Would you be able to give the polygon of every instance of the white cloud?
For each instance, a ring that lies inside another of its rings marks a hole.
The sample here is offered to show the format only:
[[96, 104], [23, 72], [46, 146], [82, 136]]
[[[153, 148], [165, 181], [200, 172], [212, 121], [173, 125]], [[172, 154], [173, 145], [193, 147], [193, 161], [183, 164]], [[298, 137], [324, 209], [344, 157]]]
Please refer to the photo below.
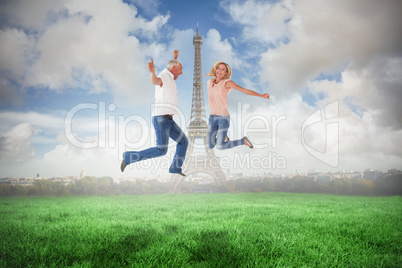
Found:
[[159, 14], [158, 13], [157, 9], [160, 3], [160, 0], [149, 0], [145, 1], [141, 0], [129, 0], [125, 2], [130, 2], [139, 7], [143, 9], [144, 13], [151, 16], [155, 15]]
[[[2, 30], [1, 46], [9, 49], [11, 53], [2, 53], [0, 57], [3, 61], [2, 69], [9, 72], [3, 76], [4, 81], [11, 79], [17, 84], [25, 88], [31, 87], [46, 88], [62, 91], [76, 87], [88, 88], [91, 93], [110, 92], [121, 102], [128, 104], [139, 103], [146, 99], [152, 98], [152, 87], [148, 80], [148, 71], [146, 70], [147, 56], [154, 54], [149, 49], [162, 26], [167, 22], [169, 15], [159, 15], [148, 21], [138, 15], [137, 10], [134, 5], [128, 5], [120, 1], [72, 1], [59, 2], [47, 5], [43, 3], [40, 8], [34, 8], [39, 12], [29, 19], [22, 19], [27, 13], [32, 12], [30, 1], [7, 2], [7, 9], [11, 13], [4, 13], [11, 28]], [[14, 26], [22, 26], [26, 31], [15, 30]], [[36, 31], [30, 32], [33, 27]], [[10, 17], [13, 13], [16, 17]]]
[[31, 139], [35, 132], [31, 125], [27, 123], [23, 123], [16, 126], [3, 135], [0, 136], [0, 162], [21, 162], [29, 160], [35, 156], [35, 149], [31, 145]]
[[0, 31], [0, 39], [2, 43], [2, 51], [0, 54], [0, 60], [2, 64], [0, 66], [0, 72], [8, 72], [8, 75], [11, 75], [10, 79], [20, 79], [26, 70], [26, 60], [25, 55], [30, 46], [30, 42], [29, 38], [23, 31], [16, 29], [6, 29]]
[[402, 45], [402, 38], [397, 33], [402, 25], [402, 20], [396, 11], [401, 5], [399, 1], [389, 1], [385, 3], [380, 3], [376, 1], [359, 1], [337, 1], [327, 2], [306, 0], [295, 2], [291, 9], [292, 18], [289, 24], [291, 35], [289, 43], [283, 44], [276, 48], [270, 49], [262, 55], [260, 63], [262, 67], [261, 80], [271, 82], [272, 90], [279, 94], [283, 92], [295, 91], [303, 87], [306, 82], [315, 78], [321, 73], [331, 73], [338, 70], [347, 63], [362, 67], [370, 62], [375, 56], [397, 56]]
[[243, 26], [241, 40], [247, 42], [276, 43], [285, 40], [290, 35], [287, 23], [291, 17], [290, 10], [292, 3], [292, 1], [285, 0], [275, 4], [267, 1], [255, 1], [255, 0], [239, 2], [240, 1], [232, 1], [226, 0], [221, 2], [220, 6], [225, 9], [234, 21], [241, 24]]
[[0, 13], [1, 17], [6, 18], [9, 25], [17, 28], [21, 27], [30, 31], [40, 31], [47, 25], [53, 21], [55, 14], [61, 11], [65, 1], [61, 0], [38, 0], [34, 1], [20, 0], [2, 0], [2, 8], [0, 9]]
[[312, 82], [308, 84], [309, 92], [316, 95], [322, 92], [326, 97], [317, 103], [320, 103], [337, 99], [342, 101], [351, 107], [348, 111], [364, 116], [367, 112], [372, 119], [372, 123], [376, 126], [385, 128], [398, 129], [402, 128], [402, 108], [399, 104], [399, 101], [402, 97], [402, 80], [399, 74], [402, 70], [402, 58], [380, 58], [374, 60], [365, 66], [357, 68], [352, 66], [349, 67], [341, 73], [341, 81], [338, 82], [325, 80]]
[[281, 102], [254, 97], [241, 95], [243, 101], [237, 101], [233, 105], [233, 92], [229, 97], [229, 102], [232, 104], [229, 110], [231, 114], [232, 123], [230, 129], [230, 139], [240, 139], [246, 134], [253, 143], [255, 148], [251, 150], [244, 146], [237, 148], [230, 152], [227, 151], [217, 152], [220, 156], [236, 153], [243, 157], [248, 154], [255, 159], [263, 159], [272, 156], [270, 161], [276, 161], [276, 164], [272, 162], [271, 167], [265, 170], [253, 170], [247, 171], [252, 173], [267, 172], [271, 172], [275, 174], [292, 173], [294, 167], [309, 165], [305, 161], [321, 163], [310, 156], [301, 143], [301, 137], [302, 125], [304, 121], [315, 109], [302, 102], [300, 97], [296, 94]]
[[44, 114], [35, 112], [0, 112], [0, 119], [2, 123], [0, 127], [0, 132], [4, 133], [14, 127], [18, 124], [22, 124], [23, 125], [28, 124], [32, 126], [36, 129], [59, 130], [64, 126], [64, 120], [63, 116], [61, 116], [60, 112], [55, 111], [52, 115], [48, 114]]
[[19, 95], [25, 91], [15, 84], [15, 81], [22, 81], [27, 70], [29, 62], [31, 61], [33, 56], [31, 52], [34, 44], [33, 39], [26, 35], [22, 30], [14, 29], [5, 29], [0, 31], [0, 41], [2, 49], [0, 52], [0, 101], [10, 102], [13, 104], [17, 104], [21, 103]]
[[202, 51], [203, 60], [206, 64], [204, 68], [204, 72], [208, 73], [210, 69], [216, 61], [223, 61], [228, 63], [233, 69], [242, 66], [242, 62], [237, 56], [235, 51], [230, 43], [227, 39], [222, 40], [220, 33], [215, 29], [210, 29], [207, 34], [207, 35], [203, 40], [203, 53]]

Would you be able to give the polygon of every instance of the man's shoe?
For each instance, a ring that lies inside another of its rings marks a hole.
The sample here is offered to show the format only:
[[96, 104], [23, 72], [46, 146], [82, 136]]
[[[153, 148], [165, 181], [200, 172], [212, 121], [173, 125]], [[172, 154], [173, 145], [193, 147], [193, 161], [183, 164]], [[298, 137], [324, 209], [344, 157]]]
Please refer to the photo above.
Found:
[[245, 136], [244, 138], [243, 136], [243, 139], [244, 141], [249, 143], [250, 144], [249, 148], [253, 148], [253, 145], [249, 139]]
[[182, 172], [174, 172], [169, 170], [170, 175], [171, 174], [175, 174], [180, 175], [184, 177], [187, 176]]
[[124, 158], [121, 163], [121, 172], [124, 172], [124, 170], [126, 167], [127, 166], [124, 160]]

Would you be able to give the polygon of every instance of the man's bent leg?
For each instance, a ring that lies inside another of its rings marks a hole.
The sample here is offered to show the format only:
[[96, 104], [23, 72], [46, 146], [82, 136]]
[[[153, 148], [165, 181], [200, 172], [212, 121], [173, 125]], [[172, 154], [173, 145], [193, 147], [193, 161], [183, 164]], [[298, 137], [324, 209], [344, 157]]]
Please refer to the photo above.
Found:
[[168, 149], [169, 135], [170, 128], [171, 124], [166, 120], [170, 120], [162, 116], [155, 116], [151, 119], [155, 130], [156, 138], [156, 146], [142, 151], [128, 151], [123, 154], [123, 159], [126, 165], [136, 162], [148, 159], [162, 156], [166, 154]]
[[172, 120], [172, 126], [170, 132], [170, 138], [171, 138], [177, 142], [176, 151], [171, 165], [169, 169], [170, 174], [171, 173], [182, 173], [182, 168], [181, 168], [184, 162], [187, 150], [188, 144], [188, 139], [178, 125]]

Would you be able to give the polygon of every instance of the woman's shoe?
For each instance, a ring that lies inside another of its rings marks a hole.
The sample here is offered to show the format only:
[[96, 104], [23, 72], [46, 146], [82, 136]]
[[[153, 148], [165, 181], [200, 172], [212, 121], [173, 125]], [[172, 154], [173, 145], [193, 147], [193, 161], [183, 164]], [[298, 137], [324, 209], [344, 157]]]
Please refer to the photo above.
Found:
[[127, 165], [126, 164], [124, 160], [124, 158], [121, 163], [121, 172], [125, 172], [124, 171]]
[[245, 136], [244, 138], [243, 136], [243, 140], [251, 145], [248, 146], [247, 144], [246, 144], [249, 148], [253, 148], [253, 145], [249, 139]]

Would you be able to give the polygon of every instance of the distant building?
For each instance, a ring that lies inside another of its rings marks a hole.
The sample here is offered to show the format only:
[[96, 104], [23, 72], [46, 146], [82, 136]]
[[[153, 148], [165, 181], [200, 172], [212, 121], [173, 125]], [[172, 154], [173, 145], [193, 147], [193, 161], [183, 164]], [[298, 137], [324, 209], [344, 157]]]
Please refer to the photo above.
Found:
[[80, 175], [80, 179], [82, 179], [86, 177], [86, 173], [85, 168], [81, 171]]
[[239, 172], [237, 173], [232, 173], [231, 172], [230, 177], [235, 178], [242, 178], [246, 175], [245, 174], [244, 172]]
[[316, 180], [315, 178], [316, 182], [326, 183], [331, 181], [332, 179], [331, 175], [330, 175], [327, 173], [321, 173], [323, 174], [319, 174], [316, 178]]
[[333, 179], [334, 178], [350, 178], [348, 179], [357, 178], [361, 178], [361, 173], [357, 171], [349, 171], [343, 170], [345, 171], [341, 171], [333, 172], [331, 174]]
[[363, 178], [369, 180], [375, 180], [381, 177], [384, 174], [380, 171], [376, 170], [366, 169], [363, 174]]
[[307, 177], [311, 179], [316, 180], [317, 177], [321, 174], [320, 172], [316, 172], [312, 170], [307, 174]]
[[334, 172], [328, 172], [324, 173], [318, 172], [310, 172], [307, 174], [307, 178], [312, 179], [315, 181], [320, 182], [327, 182], [331, 181], [336, 178], [350, 178], [348, 179], [356, 178], [360, 179], [361, 177], [361, 173], [357, 171], [338, 171]]
[[274, 177], [273, 173], [269, 172], [264, 172], [263, 175], [264, 177], [273, 178]]

